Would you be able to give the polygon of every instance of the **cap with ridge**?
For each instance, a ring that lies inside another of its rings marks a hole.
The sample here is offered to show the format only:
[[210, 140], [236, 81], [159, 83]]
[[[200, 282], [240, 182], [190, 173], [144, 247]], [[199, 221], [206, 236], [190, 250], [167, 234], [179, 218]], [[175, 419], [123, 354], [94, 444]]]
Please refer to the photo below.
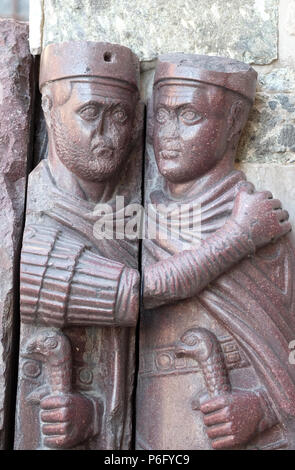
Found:
[[253, 102], [256, 90], [257, 74], [255, 70], [249, 65], [239, 61], [224, 57], [210, 56], [193, 54], [175, 53], [162, 55], [158, 59], [154, 82], [154, 86], [159, 86], [164, 80], [179, 79], [196, 81], [223, 87], [232, 91], [238, 93]]
[[130, 86], [138, 88], [140, 71], [139, 66], [139, 61], [135, 54], [127, 47], [109, 43], [84, 41], [58, 43], [46, 46], [41, 56], [39, 86], [41, 90], [45, 83], [66, 78], [81, 77], [90, 77], [111, 78], [126, 83]]

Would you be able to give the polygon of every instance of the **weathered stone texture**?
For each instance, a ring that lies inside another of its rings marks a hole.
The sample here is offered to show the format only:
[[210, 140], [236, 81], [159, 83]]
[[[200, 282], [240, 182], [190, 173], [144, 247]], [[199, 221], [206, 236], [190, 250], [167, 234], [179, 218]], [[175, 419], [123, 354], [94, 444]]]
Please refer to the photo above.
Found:
[[[288, 163], [295, 162], [295, 71], [290, 68], [276, 68], [267, 73], [258, 72], [258, 81], [257, 92], [255, 102], [245, 129], [241, 139], [237, 156], [239, 161], [260, 162]], [[149, 70], [141, 73], [141, 93], [143, 99], [146, 103], [151, 95], [154, 76], [154, 70]]]
[[[268, 64], [277, 58], [277, 32], [278, 0], [245, 0], [241, 1], [231, 0], [175, 0], [171, 2], [164, 0], [142, 2], [137, 0], [44, 0], [43, 48], [48, 43], [83, 39], [118, 43], [129, 47], [138, 55], [141, 61], [151, 61], [161, 53], [177, 51], [229, 56], [249, 63]], [[31, 49], [36, 51], [36, 35]], [[40, 21], [38, 20], [35, 27], [39, 30]]]
[[30, 78], [32, 67], [32, 59], [29, 52], [28, 37], [28, 25], [12, 20], [0, 20], [0, 131], [0, 237], [1, 241], [0, 252], [0, 449], [4, 446], [8, 424], [9, 415], [8, 411], [9, 389], [12, 372], [10, 367], [13, 350], [12, 340], [14, 327], [17, 315], [15, 308], [15, 296], [18, 289], [17, 280], [19, 253], [24, 209], [27, 159], [30, 134], [31, 98]]
[[239, 161], [257, 161], [263, 163], [267, 162], [284, 163], [290, 163], [295, 161], [295, 74], [292, 69], [284, 68], [280, 68], [259, 76], [259, 84], [254, 106], [251, 112], [249, 120], [241, 140], [238, 155]]
[[279, 93], [272, 95], [265, 93], [257, 93], [254, 107], [251, 113], [250, 118], [241, 140], [239, 150], [239, 161], [251, 161], [285, 163], [290, 163], [295, 161], [295, 95]]
[[281, 64], [288, 65], [294, 68], [294, 60], [295, 38], [295, 0], [280, 0], [279, 7], [279, 59]]
[[256, 189], [260, 191], [268, 189], [272, 191], [275, 198], [279, 198], [284, 209], [288, 210], [290, 217], [290, 221], [293, 228], [291, 235], [295, 242], [295, 203], [294, 205], [295, 197], [295, 187], [294, 183], [295, 179], [295, 165], [273, 164], [262, 164], [244, 162], [238, 165], [238, 169], [244, 171], [247, 176], [247, 179], [255, 185]]
[[[288, 163], [295, 162], [295, 121], [295, 76], [294, 67], [287, 61], [273, 62], [278, 56], [278, 10], [280, 6], [280, 47], [285, 44], [284, 35], [292, 35], [291, 27], [295, 0], [248, 0], [244, 1], [228, 0], [174, 0], [172, 9], [170, 3], [164, 0], [143, 2], [136, 0], [52, 0], [37, 0], [39, 5], [38, 22], [32, 22], [31, 35], [35, 32], [33, 49], [36, 53], [36, 39], [42, 39], [44, 48], [47, 43], [81, 39], [110, 41], [128, 46], [140, 57], [143, 72], [141, 86], [142, 98], [146, 102], [151, 93], [155, 60], [159, 54], [172, 51], [223, 55], [258, 65], [259, 80], [256, 100], [247, 125], [242, 137], [238, 153], [238, 161]], [[267, 68], [259, 65], [273, 63]]]

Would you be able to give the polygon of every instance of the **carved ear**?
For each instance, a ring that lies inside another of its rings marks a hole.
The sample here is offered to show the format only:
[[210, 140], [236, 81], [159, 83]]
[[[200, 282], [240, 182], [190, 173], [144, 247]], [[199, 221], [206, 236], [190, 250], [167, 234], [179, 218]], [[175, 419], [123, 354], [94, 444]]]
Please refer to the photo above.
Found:
[[229, 134], [227, 140], [229, 141], [233, 140], [235, 136], [240, 135], [241, 132], [243, 127], [244, 121], [243, 117], [244, 107], [244, 103], [240, 100], [238, 100], [233, 103], [231, 107], [230, 114], [228, 119], [229, 127]]
[[51, 111], [53, 104], [53, 102], [51, 94], [47, 91], [45, 91], [43, 95], [42, 93], [42, 107], [47, 125], [49, 129], [51, 126]]

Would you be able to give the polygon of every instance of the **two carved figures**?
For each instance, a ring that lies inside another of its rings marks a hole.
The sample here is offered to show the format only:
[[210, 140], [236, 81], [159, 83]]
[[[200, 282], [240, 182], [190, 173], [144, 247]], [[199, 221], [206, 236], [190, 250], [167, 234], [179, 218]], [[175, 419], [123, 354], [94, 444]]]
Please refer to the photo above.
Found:
[[[144, 215], [142, 228], [141, 282], [138, 265], [140, 235], [126, 236], [126, 227], [134, 227], [134, 209], [141, 201], [143, 107], [139, 97], [139, 63], [134, 54], [123, 46], [101, 43], [81, 42], [47, 46], [41, 58], [40, 87], [49, 140], [48, 158], [40, 163], [30, 175], [26, 220], [21, 263], [21, 339], [16, 431], [16, 447], [20, 449], [55, 448], [108, 449], [129, 449], [134, 430], [137, 449], [295, 448], [295, 369], [288, 361], [288, 344], [295, 338], [294, 283], [294, 252], [287, 234], [291, 230], [287, 213], [268, 191], [258, 192], [234, 166], [237, 145], [255, 96], [256, 72], [246, 64], [225, 58], [182, 54], [170, 54], [159, 58], [147, 118]], [[141, 297], [142, 306], [139, 324], [139, 346], [135, 355], [135, 335]], [[134, 377], [136, 353], [139, 357], [138, 377]], [[97, 229], [100, 220], [104, 220], [104, 237]], [[107, 237], [108, 216], [114, 226]], [[124, 205], [118, 204], [119, 197], [124, 197]]]

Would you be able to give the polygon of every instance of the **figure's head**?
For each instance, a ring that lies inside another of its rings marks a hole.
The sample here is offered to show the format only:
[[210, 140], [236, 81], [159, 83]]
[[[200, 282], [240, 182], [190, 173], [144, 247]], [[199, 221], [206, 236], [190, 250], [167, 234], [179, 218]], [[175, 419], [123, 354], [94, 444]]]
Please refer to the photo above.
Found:
[[230, 150], [233, 156], [237, 147], [240, 135], [245, 124], [254, 98], [256, 85], [256, 72], [246, 64], [226, 58], [183, 54], [170, 54], [160, 57], [155, 76], [153, 100], [153, 137], [156, 160], [160, 173], [169, 181], [176, 183], [185, 183], [198, 178], [216, 166]]
[[108, 181], [116, 175], [129, 154], [133, 141], [136, 112], [139, 96], [137, 87], [139, 70], [138, 61], [135, 55], [128, 49], [122, 46], [103, 43], [83, 42], [73, 42], [47, 46], [42, 56], [40, 76], [40, 87], [42, 94], [42, 103], [50, 139], [54, 146], [57, 156], [70, 171], [85, 180], [102, 182]]

